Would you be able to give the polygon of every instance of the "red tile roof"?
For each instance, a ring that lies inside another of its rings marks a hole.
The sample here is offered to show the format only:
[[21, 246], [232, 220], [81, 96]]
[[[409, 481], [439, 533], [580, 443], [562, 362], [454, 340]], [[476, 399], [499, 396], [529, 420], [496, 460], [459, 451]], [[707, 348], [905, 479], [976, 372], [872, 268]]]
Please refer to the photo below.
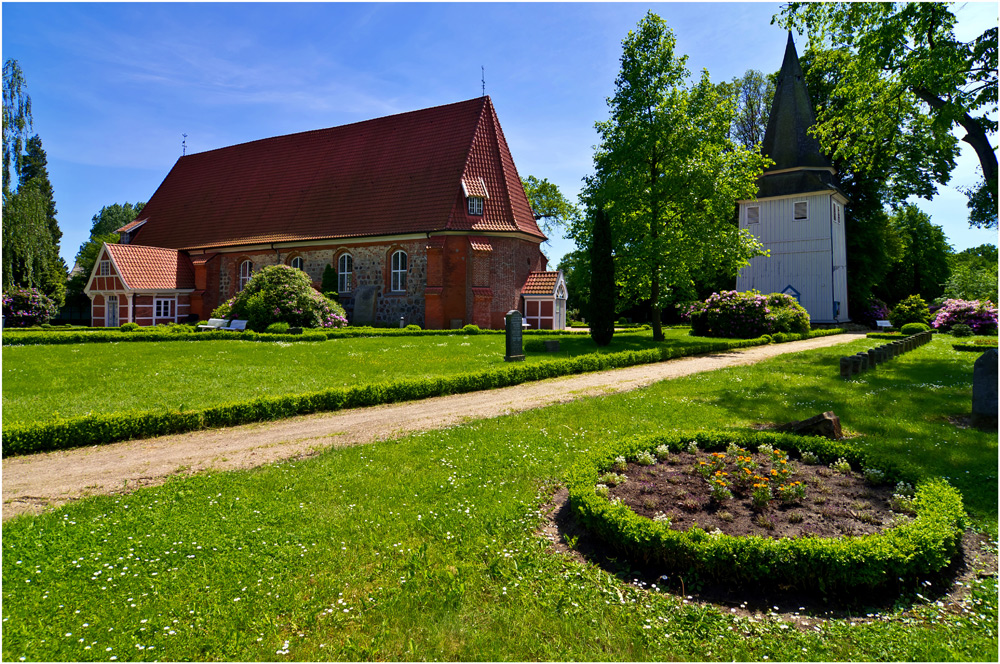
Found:
[[108, 244], [107, 247], [119, 271], [119, 275], [130, 290], [154, 289], [170, 290], [183, 289], [191, 289], [195, 288], [193, 268], [190, 260], [186, 254], [173, 249], [135, 245]]
[[542, 272], [537, 271], [530, 272], [521, 292], [522, 295], [554, 295], [559, 277], [559, 271], [548, 271]]
[[469, 241], [471, 246], [474, 251], [492, 251], [493, 249], [490, 239], [486, 237], [476, 236], [470, 236]]
[[132, 221], [120, 228], [114, 231], [114, 232], [119, 234], [126, 233], [142, 225], [146, 222], [145, 218], [141, 219], [137, 219]]
[[[331, 128], [271, 138], [181, 157], [141, 212], [147, 223], [136, 230], [132, 241], [151, 246], [192, 249], [264, 243], [456, 230], [518, 232], [544, 239], [536, 224], [490, 99], [482, 98]], [[462, 191], [462, 182], [478, 182], [481, 177], [489, 194], [482, 216], [469, 216]]]

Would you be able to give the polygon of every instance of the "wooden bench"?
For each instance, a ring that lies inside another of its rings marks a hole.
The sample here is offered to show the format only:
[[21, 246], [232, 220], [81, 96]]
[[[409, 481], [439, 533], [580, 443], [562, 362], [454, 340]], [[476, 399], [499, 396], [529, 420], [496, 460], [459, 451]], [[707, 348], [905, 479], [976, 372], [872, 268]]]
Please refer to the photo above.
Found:
[[211, 330], [222, 329], [226, 324], [226, 319], [210, 318], [205, 325], [198, 325], [196, 329], [199, 330]]

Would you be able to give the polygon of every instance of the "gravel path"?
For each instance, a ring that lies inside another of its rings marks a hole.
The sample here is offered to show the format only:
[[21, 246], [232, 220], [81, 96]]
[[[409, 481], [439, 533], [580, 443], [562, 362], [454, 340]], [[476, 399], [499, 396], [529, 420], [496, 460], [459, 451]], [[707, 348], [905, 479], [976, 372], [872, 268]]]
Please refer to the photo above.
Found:
[[[22, 513], [38, 513], [49, 507], [90, 495], [124, 493], [143, 486], [159, 484], [174, 475], [249, 468], [284, 459], [310, 455], [328, 447], [364, 444], [413, 432], [449, 427], [471, 419], [488, 418], [582, 398], [632, 390], [663, 380], [734, 366], [751, 364], [777, 355], [842, 344], [865, 336], [851, 333], [612, 370], [564, 377], [489, 391], [439, 397], [418, 401], [303, 416], [275, 422], [262, 423], [4, 459], [2, 466], [3, 520]], [[839, 369], [831, 366], [831, 376]]]

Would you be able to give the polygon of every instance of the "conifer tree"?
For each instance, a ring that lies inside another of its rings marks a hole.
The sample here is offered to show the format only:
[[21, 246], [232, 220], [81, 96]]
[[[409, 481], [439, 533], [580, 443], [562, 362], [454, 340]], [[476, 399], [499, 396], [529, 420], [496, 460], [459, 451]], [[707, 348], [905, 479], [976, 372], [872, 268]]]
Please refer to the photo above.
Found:
[[591, 337], [598, 346], [607, 346], [614, 336], [615, 304], [615, 283], [612, 236], [610, 220], [603, 207], [599, 207], [594, 214], [593, 232], [590, 250], [591, 258], [591, 277], [590, 310], [588, 317]]

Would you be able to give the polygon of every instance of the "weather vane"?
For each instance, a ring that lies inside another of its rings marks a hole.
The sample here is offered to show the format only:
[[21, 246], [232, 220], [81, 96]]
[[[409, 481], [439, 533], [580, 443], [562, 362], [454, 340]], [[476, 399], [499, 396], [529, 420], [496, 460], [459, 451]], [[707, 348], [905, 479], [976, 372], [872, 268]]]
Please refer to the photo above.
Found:
[[485, 70], [484, 66], [481, 66], [482, 74], [482, 81], [481, 79], [482, 87], [482, 96], [485, 97]]
[[182, 136], [184, 140], [182, 140], [182, 156], [186, 156], [186, 139], [188, 135], [185, 132]]

